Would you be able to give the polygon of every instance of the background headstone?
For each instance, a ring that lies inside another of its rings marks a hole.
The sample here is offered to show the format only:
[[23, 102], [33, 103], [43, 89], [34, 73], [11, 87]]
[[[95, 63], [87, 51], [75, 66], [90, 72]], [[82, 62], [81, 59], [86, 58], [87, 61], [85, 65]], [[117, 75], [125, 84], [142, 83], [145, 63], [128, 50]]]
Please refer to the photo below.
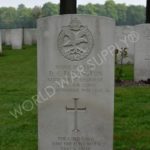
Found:
[[[134, 32], [134, 27], [132, 26], [116, 26], [116, 32], [115, 41], [120, 48], [127, 48], [128, 56], [129, 57], [126, 57], [123, 61], [124, 64], [129, 64], [127, 63], [132, 64], [134, 63], [134, 48], [135, 50], [134, 45], [134, 43], [129, 40], [128, 36], [133, 30]], [[124, 42], [125, 41], [125, 37], [126, 35], [126, 40], [128, 41]]]
[[[75, 150], [73, 149], [82, 150], [113, 150], [113, 120], [114, 98], [114, 59], [108, 51], [107, 57], [102, 64], [100, 57], [104, 50], [105, 50], [114, 43], [114, 39], [115, 23], [112, 19], [104, 17], [89, 16], [83, 15], [64, 15], [62, 16], [57, 16], [42, 18], [38, 20], [38, 102], [39, 100], [38, 114], [39, 150]], [[62, 86], [63, 79], [68, 82]], [[85, 73], [78, 73], [82, 70]]]
[[145, 80], [150, 79], [150, 24], [143, 24], [135, 26], [135, 29], [138, 34], [139, 32], [140, 38], [140, 39], [137, 43], [136, 41], [135, 48], [135, 56], [134, 73], [134, 77], [135, 81]]
[[37, 37], [36, 36], [37, 32], [36, 34], [36, 29], [29, 28], [25, 28], [27, 29], [24, 29], [24, 44], [27, 45], [31, 45], [35, 43], [36, 43], [36, 39]]
[[37, 44], [37, 29], [35, 28], [36, 29], [32, 29], [32, 42], [33, 44]]
[[23, 38], [23, 33], [22, 29], [12, 29], [11, 32], [11, 41], [12, 49], [22, 49], [22, 44], [23, 40], [22, 42]]
[[5, 29], [2, 29], [0, 30], [1, 32], [2, 44], [5, 44]]
[[2, 35], [0, 30], [0, 54], [2, 54]]
[[24, 29], [24, 44], [27, 45], [32, 45], [32, 31], [31, 33], [32, 29]]
[[10, 44], [11, 46], [11, 29], [5, 29], [5, 45], [9, 46]]

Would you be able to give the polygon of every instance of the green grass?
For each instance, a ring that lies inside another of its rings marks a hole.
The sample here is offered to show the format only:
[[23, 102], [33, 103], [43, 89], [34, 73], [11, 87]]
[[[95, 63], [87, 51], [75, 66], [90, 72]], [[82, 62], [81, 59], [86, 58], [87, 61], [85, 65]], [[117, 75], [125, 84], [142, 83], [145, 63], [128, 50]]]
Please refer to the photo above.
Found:
[[150, 150], [150, 87], [117, 87], [115, 93], [115, 121], [114, 148], [116, 150]]
[[14, 119], [9, 113], [10, 109], [11, 111], [14, 106], [17, 106], [22, 103], [26, 100], [32, 98], [30, 97], [36, 94], [36, 48], [34, 47], [25, 47], [24, 50], [12, 50], [8, 47], [4, 49], [4, 56], [0, 57], [0, 150], [36, 150], [37, 148], [37, 113], [36, 108], [32, 111], [28, 113], [24, 113], [23, 117], [21, 117], [18, 119]]
[[[125, 64], [127, 65], [123, 65], [122, 72], [122, 77], [119, 79], [124, 80], [134, 80], [134, 65], [132, 64]], [[120, 64], [119, 66], [118, 64], [118, 68], [121, 68]], [[117, 70], [116, 73], [117, 75]]]
[[126, 64], [128, 65], [124, 65], [123, 68], [123, 80], [134, 80], [134, 73], [133, 69], [134, 71], [134, 66], [131, 64]]
[[[21, 104], [26, 100], [31, 99], [32, 96], [36, 94], [37, 83], [36, 72], [36, 46], [23, 47], [25, 48], [22, 50], [12, 50], [8, 47], [5, 47], [4, 52], [4, 56], [0, 56], [0, 150], [37, 150], [37, 113], [36, 106], [33, 111], [24, 113], [22, 117], [15, 119], [8, 113], [14, 106], [16, 107]], [[117, 87], [115, 91], [115, 118], [114, 141], [114, 150], [150, 150], [150, 87]], [[133, 79], [133, 65], [126, 65], [124, 68], [124, 79], [129, 80]]]

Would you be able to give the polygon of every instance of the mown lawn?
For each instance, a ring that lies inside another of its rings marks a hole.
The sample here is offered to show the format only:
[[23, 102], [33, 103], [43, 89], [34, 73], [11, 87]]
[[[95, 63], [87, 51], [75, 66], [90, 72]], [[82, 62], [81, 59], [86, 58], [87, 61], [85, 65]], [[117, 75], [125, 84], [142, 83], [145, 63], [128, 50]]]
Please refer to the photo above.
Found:
[[[132, 80], [133, 82], [134, 78], [134, 65], [132, 64], [125, 64], [127, 65], [123, 65], [122, 70], [122, 75], [121, 73], [119, 77], [120, 79], [121, 80], [129, 80], [127, 81]], [[116, 69], [117, 67], [115, 74], [116, 72], [116, 79], [117, 79], [119, 74], [117, 69], [119, 69], [120, 71], [121, 67], [122, 66], [118, 65], [117, 65]]]
[[31, 98], [31, 96], [35, 95], [36, 91], [36, 48], [34, 47], [25, 47], [25, 49], [21, 50], [12, 50], [8, 47], [7, 47], [4, 52], [4, 56], [0, 58], [0, 150], [37, 150], [37, 114], [36, 107], [33, 111], [26, 113], [24, 113], [23, 116], [18, 119], [13, 118], [9, 113], [9, 111], [11, 111], [13, 107], [18, 107], [18, 105], [22, 103], [26, 100]]
[[115, 117], [114, 146], [114, 150], [150, 150], [150, 87], [136, 87], [132, 86], [134, 87], [117, 87], [115, 91]]
[[[21, 50], [12, 50], [8, 47], [5, 47], [4, 56], [0, 58], [0, 150], [37, 150], [37, 110], [35, 106], [33, 111], [23, 113], [23, 115], [17, 119], [16, 119], [9, 114], [13, 107], [17, 107], [25, 101], [29, 99], [30, 100], [32, 96], [36, 95], [37, 80], [36, 77], [36, 46], [29, 46]], [[132, 87], [116, 87], [115, 92], [115, 118], [114, 141], [114, 150], [150, 150], [150, 87], [144, 87], [140, 86], [136, 87], [134, 86]], [[126, 65], [124, 69], [124, 79], [129, 80], [133, 79], [133, 65]]]

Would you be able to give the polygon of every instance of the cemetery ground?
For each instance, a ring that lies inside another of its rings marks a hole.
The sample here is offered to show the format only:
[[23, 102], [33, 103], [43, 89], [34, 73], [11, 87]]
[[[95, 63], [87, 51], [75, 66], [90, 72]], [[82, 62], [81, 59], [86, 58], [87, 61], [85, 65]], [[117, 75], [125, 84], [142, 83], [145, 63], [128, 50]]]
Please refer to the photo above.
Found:
[[[14, 107], [16, 108], [26, 100], [30, 100], [32, 96], [36, 95], [37, 91], [37, 77], [36, 63], [37, 65], [36, 56], [36, 46], [26, 46], [21, 50], [13, 50], [9, 47], [4, 47], [4, 55], [0, 57], [0, 150], [37, 150], [37, 108], [36, 104], [32, 111], [28, 112], [22, 111], [22, 115], [18, 115], [18, 119], [16, 119], [9, 114], [9, 111], [12, 111]], [[116, 86], [115, 91], [115, 105], [114, 138], [114, 150], [150, 150], [150, 90], [150, 86], [146, 85], [132, 85], [128, 86]], [[123, 80], [133, 80], [133, 65], [125, 65], [124, 69], [124, 73]]]

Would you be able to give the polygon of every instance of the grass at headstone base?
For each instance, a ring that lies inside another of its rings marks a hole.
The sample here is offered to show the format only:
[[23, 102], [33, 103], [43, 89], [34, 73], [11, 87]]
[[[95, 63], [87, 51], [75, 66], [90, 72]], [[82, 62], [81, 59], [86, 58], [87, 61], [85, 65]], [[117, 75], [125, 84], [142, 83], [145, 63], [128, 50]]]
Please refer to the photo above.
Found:
[[[125, 64], [127, 65], [123, 65], [122, 70], [122, 76], [119, 78], [122, 80], [128, 80], [128, 81], [132, 80], [133, 82], [134, 78], [134, 68], [133, 64]], [[118, 65], [119, 68], [121, 68], [121, 65]]]
[[[27, 100], [31, 100], [32, 96], [36, 95], [37, 91], [37, 81], [36, 58], [36, 46], [26, 46], [21, 50], [13, 50], [9, 47], [4, 47], [4, 55], [0, 57], [0, 150], [37, 150], [37, 110], [36, 103], [33, 110], [28, 112], [22, 111], [22, 115], [16, 119], [9, 114], [9, 111], [12, 111], [14, 107], [17, 108], [24, 102]], [[118, 85], [115, 89], [115, 116], [114, 139], [114, 150], [150, 150], [150, 90], [150, 86], [138, 86], [118, 87]], [[124, 68], [124, 79], [129, 80], [133, 80], [133, 65], [126, 65]]]

